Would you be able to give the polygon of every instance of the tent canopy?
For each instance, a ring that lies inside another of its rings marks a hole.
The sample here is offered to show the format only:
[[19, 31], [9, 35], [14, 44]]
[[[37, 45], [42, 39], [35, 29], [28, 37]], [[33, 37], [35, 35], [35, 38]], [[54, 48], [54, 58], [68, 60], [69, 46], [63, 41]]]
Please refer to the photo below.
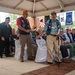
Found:
[[5, 12], [18, 14], [22, 14], [22, 10], [28, 10], [29, 11], [29, 15], [32, 16], [38, 16], [47, 15], [51, 13], [52, 11], [61, 12], [59, 11], [63, 9], [65, 11], [75, 10], [75, 0], [0, 0], [0, 11]]

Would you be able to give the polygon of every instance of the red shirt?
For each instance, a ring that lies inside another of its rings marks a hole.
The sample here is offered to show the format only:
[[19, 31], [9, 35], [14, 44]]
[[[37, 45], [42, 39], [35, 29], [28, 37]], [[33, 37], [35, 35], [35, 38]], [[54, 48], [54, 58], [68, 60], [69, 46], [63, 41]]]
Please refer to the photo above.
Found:
[[[19, 17], [16, 22], [17, 27], [19, 25], [21, 25], [21, 21]], [[26, 18], [25, 20], [29, 25], [29, 22]]]
[[21, 25], [21, 21], [19, 17], [16, 22], [17, 27], [19, 25]]

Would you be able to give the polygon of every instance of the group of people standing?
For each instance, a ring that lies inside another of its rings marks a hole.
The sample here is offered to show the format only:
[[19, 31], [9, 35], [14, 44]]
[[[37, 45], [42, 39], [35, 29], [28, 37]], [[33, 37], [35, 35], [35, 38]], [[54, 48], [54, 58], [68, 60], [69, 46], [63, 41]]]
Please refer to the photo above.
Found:
[[[56, 19], [57, 15], [57, 14], [56, 12], [52, 12], [51, 15], [51, 19], [48, 20], [45, 26], [46, 26], [45, 31], [46, 35], [46, 39], [44, 40], [46, 40], [47, 50], [47, 60], [48, 64], [53, 64], [54, 62], [54, 61], [58, 63], [58, 62], [62, 62], [61, 61], [59, 57], [60, 53], [59, 46], [59, 37], [62, 37], [63, 39], [64, 34], [63, 36], [60, 32], [62, 29], [60, 22]], [[31, 33], [32, 31], [28, 20], [27, 19], [28, 15], [28, 11], [26, 10], [24, 10], [21, 17], [19, 17], [16, 21], [16, 25], [18, 26], [18, 30], [20, 43], [21, 48], [20, 57], [20, 61], [23, 62], [24, 62], [24, 49], [26, 44], [27, 46], [28, 61], [29, 60], [34, 60], [34, 58], [32, 54], [32, 48], [34, 48], [34, 49], [36, 48], [35, 52], [35, 56], [36, 56], [36, 52], [38, 47], [36, 44], [36, 47], [35, 47], [34, 42], [32, 45], [32, 41], [33, 41], [31, 37]], [[5, 48], [5, 55], [6, 57], [10, 57], [9, 44], [9, 38], [12, 34], [12, 29], [9, 24], [10, 20], [10, 19], [8, 16], [5, 20], [5, 22], [1, 23], [0, 26], [0, 57], [4, 56], [3, 55], [3, 51]], [[55, 51], [55, 55], [56, 55], [54, 59], [52, 55], [53, 51]], [[38, 36], [36, 38], [42, 35], [38, 34]], [[36, 39], [35, 40], [36, 42]]]
[[[60, 54], [58, 46], [58, 41], [59, 33], [61, 28], [61, 24], [60, 23], [56, 18], [57, 17], [56, 12], [52, 12], [51, 15], [52, 19], [49, 20], [46, 26], [47, 40], [46, 39], [47, 43], [48, 56], [47, 61], [49, 63], [53, 63], [53, 57], [52, 56], [53, 46], [56, 54], [56, 56], [55, 61], [58, 62], [60, 62], [59, 57], [59, 52]], [[21, 50], [20, 59], [22, 63], [24, 60], [23, 58], [24, 54], [24, 49], [26, 42], [27, 44], [27, 49], [28, 55], [28, 59], [31, 60], [33, 59], [32, 54], [31, 41], [30, 34], [31, 30], [28, 20], [27, 21], [28, 11], [26, 10], [24, 11], [23, 12], [22, 17], [18, 18], [17, 21], [17, 25], [19, 29], [20, 38]]]

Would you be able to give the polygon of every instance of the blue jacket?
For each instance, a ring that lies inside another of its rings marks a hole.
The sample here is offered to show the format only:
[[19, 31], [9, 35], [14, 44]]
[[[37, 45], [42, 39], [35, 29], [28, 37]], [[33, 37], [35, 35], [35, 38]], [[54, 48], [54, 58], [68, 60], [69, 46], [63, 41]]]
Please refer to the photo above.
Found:
[[[67, 33], [65, 33], [61, 35], [62, 38], [65, 43], [73, 43], [74, 41], [72, 35], [70, 33], [67, 35]], [[69, 37], [71, 37], [69, 38]], [[68, 36], [69, 35], [69, 36]], [[71, 40], [70, 40], [71, 39]]]
[[[48, 36], [51, 32], [52, 24], [52, 19], [50, 19], [46, 24], [46, 33]], [[63, 28], [61, 28], [61, 25], [60, 23], [57, 19], [55, 20], [57, 25], [58, 30]]]

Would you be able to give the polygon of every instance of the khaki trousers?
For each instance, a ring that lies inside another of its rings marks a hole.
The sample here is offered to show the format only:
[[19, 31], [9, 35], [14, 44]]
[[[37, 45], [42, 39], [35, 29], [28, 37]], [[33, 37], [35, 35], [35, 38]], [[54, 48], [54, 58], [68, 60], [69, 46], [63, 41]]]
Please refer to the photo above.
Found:
[[25, 43], [26, 45], [27, 43], [27, 49], [28, 59], [31, 59], [32, 57], [32, 53], [31, 40], [30, 35], [21, 35], [20, 40], [21, 50], [20, 54], [20, 58], [22, 61], [24, 54]]
[[36, 55], [38, 46], [36, 44], [32, 44], [32, 46], [33, 56], [35, 59]]
[[48, 52], [47, 59], [48, 62], [53, 62], [53, 58], [54, 59], [52, 55], [53, 53], [53, 49], [55, 52], [56, 56], [55, 60], [58, 59], [59, 59], [59, 49], [58, 44], [58, 40], [56, 40], [56, 36], [48, 35], [47, 38], [46, 43], [47, 41], [47, 48]]

